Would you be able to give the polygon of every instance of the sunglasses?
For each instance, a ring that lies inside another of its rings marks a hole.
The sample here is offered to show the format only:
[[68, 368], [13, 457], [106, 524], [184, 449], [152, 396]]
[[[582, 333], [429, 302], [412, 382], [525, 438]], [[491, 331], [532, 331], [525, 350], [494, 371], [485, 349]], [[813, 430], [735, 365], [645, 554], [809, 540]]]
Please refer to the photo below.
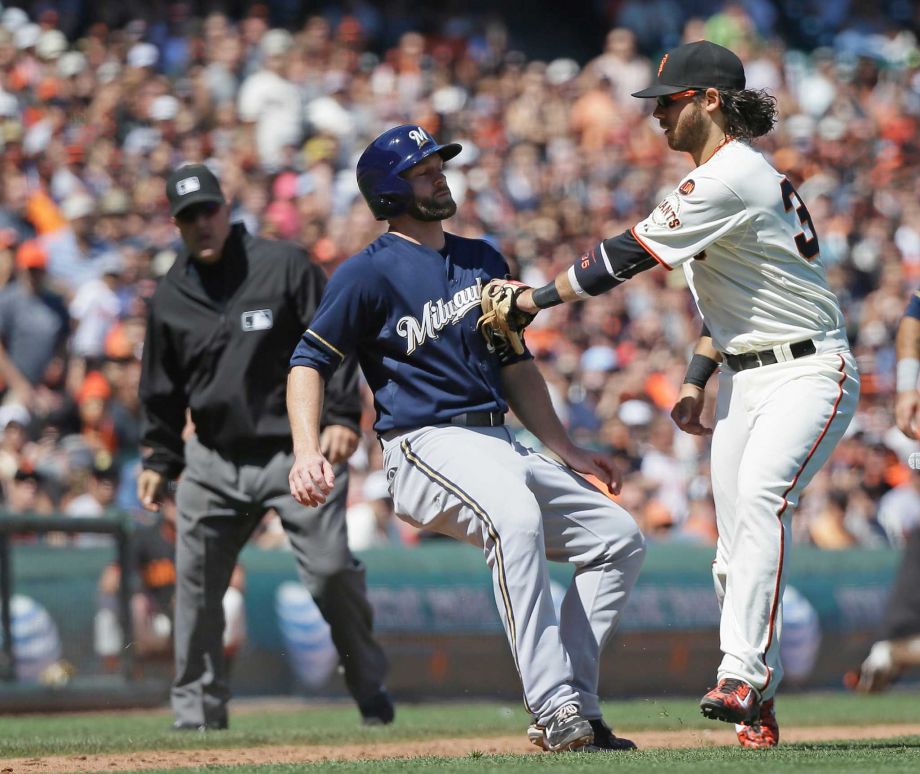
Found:
[[656, 100], [658, 107], [665, 108], [677, 101], [703, 92], [703, 89], [694, 88], [673, 94], [657, 96]]
[[214, 216], [220, 209], [222, 205], [216, 202], [205, 202], [186, 207], [175, 215], [176, 220], [185, 223], [192, 223], [202, 216], [210, 218]]

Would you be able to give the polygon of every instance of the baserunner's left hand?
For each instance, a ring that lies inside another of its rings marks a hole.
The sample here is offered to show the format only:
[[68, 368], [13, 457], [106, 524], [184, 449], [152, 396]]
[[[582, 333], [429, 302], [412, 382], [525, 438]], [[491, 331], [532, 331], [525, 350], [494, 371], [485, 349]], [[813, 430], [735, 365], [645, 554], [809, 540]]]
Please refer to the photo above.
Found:
[[607, 487], [609, 493], [616, 495], [620, 493], [622, 482], [621, 474], [610, 459], [600, 452], [572, 445], [558, 454], [564, 463], [577, 472], [595, 477]]

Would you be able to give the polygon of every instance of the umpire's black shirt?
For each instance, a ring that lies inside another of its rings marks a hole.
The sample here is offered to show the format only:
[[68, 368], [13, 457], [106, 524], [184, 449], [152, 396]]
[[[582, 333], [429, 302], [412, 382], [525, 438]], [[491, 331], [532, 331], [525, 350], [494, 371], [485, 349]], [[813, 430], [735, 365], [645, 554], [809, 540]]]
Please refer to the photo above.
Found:
[[[141, 445], [145, 448], [144, 466], [174, 478], [184, 467], [182, 432], [188, 407], [201, 444], [229, 456], [291, 449], [291, 439], [285, 401], [289, 357], [314, 314], [325, 285], [324, 274], [296, 244], [250, 236], [242, 224], [233, 224], [219, 261], [210, 265], [193, 260], [185, 249], [157, 287], [149, 307], [139, 392], [142, 405]], [[327, 384], [322, 425], [341, 424], [358, 430], [360, 413], [356, 363], [348, 360]]]

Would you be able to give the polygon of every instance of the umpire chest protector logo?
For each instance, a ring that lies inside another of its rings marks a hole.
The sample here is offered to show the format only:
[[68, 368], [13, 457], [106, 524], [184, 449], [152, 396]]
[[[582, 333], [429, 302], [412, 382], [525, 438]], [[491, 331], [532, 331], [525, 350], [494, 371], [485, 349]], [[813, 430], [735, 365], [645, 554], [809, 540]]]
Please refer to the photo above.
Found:
[[407, 354], [410, 354], [429, 339], [437, 339], [439, 331], [451, 324], [456, 324], [472, 309], [479, 307], [482, 293], [482, 278], [476, 278], [475, 284], [458, 291], [449, 300], [439, 299], [426, 301], [420, 319], [410, 315], [402, 316], [396, 324], [396, 332], [406, 340]]
[[258, 331], [271, 329], [273, 326], [273, 314], [271, 309], [260, 309], [243, 312], [241, 316], [241, 327], [243, 331]]

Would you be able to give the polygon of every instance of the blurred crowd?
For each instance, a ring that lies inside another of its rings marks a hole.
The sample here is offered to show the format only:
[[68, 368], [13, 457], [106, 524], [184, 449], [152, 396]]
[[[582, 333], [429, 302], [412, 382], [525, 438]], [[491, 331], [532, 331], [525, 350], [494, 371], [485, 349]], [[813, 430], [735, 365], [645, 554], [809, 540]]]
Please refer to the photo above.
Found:
[[[746, 63], [749, 88], [767, 88], [777, 99], [781, 122], [759, 145], [808, 202], [833, 290], [842, 300], [863, 380], [861, 407], [848, 435], [806, 492], [793, 524], [794, 540], [830, 549], [897, 545], [920, 518], [920, 475], [905, 464], [916, 445], [893, 428], [894, 330], [920, 274], [920, 46], [900, 3], [803, 3], [810, 46], [794, 48], [780, 36], [783, 4], [765, 2], [701, 3], [707, 12], [694, 17], [668, 0], [615, 3], [605, 44], [590, 60], [530, 58], [516, 48], [500, 17], [427, 19], [422, 33], [408, 21], [386, 41], [370, 4], [352, 3], [285, 28], [273, 26], [269, 6], [256, 4], [236, 13], [195, 15], [190, 3], [167, 3], [158, 22], [94, 23], [75, 31], [49, 3], [30, 13], [11, 6], [0, 12], [0, 376], [0, 476], [4, 510], [17, 513], [137, 514], [139, 352], [145, 328], [145, 301], [176, 256], [178, 241], [165, 201], [164, 176], [183, 161], [206, 161], [219, 174], [234, 214], [251, 232], [301, 242], [328, 273], [380, 231], [358, 192], [353, 171], [358, 153], [381, 131], [400, 122], [421, 123], [441, 141], [459, 141], [464, 151], [449, 165], [448, 178], [460, 208], [449, 230], [492, 240], [525, 283], [541, 285], [586, 249], [640, 221], [689, 169], [690, 161], [669, 151], [646, 102], [628, 96], [650, 80], [661, 50], [684, 40], [708, 38], [734, 49]], [[652, 539], [712, 544], [716, 539], [706, 440], [679, 433], [668, 416], [700, 328], [682, 273], [658, 269], [600, 298], [556, 308], [540, 316], [526, 338], [548, 380], [558, 410], [579, 442], [610, 450], [625, 473], [622, 501]], [[367, 398], [364, 442], [354, 457], [349, 519], [355, 549], [420, 541], [392, 517]], [[270, 514], [256, 540], [268, 547], [285, 543]], [[853, 13], [837, 18], [828, 10], [845, 4]]]

